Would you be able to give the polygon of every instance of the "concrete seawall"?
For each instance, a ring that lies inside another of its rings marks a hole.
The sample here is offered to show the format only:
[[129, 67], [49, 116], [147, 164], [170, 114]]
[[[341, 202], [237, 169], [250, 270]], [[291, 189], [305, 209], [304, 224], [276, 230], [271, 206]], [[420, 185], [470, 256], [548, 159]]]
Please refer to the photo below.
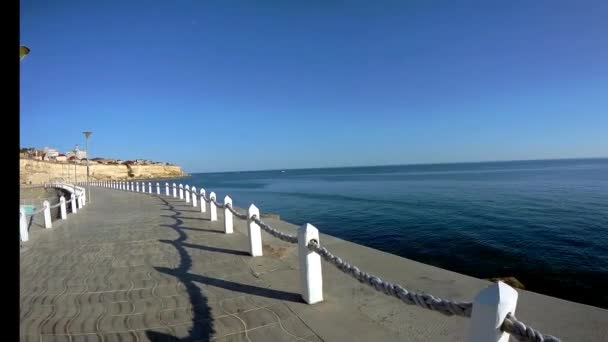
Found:
[[[68, 220], [55, 225], [53, 229], [33, 232], [21, 257], [21, 333], [29, 338], [72, 338], [102, 337], [106, 340], [126, 334], [141, 341], [169, 340], [172, 336], [189, 340], [280, 341], [463, 341], [470, 321], [461, 317], [451, 317], [400, 302], [356, 281], [323, 261], [324, 301], [313, 305], [304, 304], [299, 296], [297, 246], [283, 242], [263, 232], [263, 256], [254, 258], [248, 255], [247, 227], [244, 221], [235, 218], [235, 234], [223, 234], [223, 210], [218, 210], [218, 221], [209, 221], [209, 210], [205, 213], [178, 199], [161, 196], [94, 188], [92, 196], [96, 200]], [[335, 254], [367, 271], [412, 290], [455, 300], [469, 301], [490, 282], [420, 263], [336, 238], [321, 233], [320, 242]], [[516, 290], [520, 293], [515, 316], [531, 326], [566, 341], [608, 341], [608, 310], [571, 302], [523, 290]], [[278, 219], [264, 218], [265, 222], [286, 233], [295, 234], [297, 226]]]

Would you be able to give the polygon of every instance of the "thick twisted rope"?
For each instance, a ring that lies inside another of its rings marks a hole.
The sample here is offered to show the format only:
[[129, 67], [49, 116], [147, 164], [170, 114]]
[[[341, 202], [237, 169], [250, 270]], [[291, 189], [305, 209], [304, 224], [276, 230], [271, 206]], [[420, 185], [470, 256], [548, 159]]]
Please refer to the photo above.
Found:
[[237, 217], [243, 220], [245, 220], [249, 217], [248, 216], [247, 214], [242, 214], [237, 211], [233, 208], [231, 204], [227, 203], [226, 206], [229, 210], [231, 212]]
[[549, 335], [544, 335], [531, 327], [527, 326], [516, 318], [513, 314], [508, 314], [501, 326], [501, 330], [510, 334], [518, 340], [522, 342], [561, 342], [561, 340], [553, 336]]
[[30, 214], [26, 215], [27, 216], [34, 216], [38, 214], [43, 212], [46, 209], [43, 207], [35, 211]]
[[403, 302], [410, 305], [416, 305], [428, 309], [436, 311], [449, 316], [454, 315], [466, 317], [470, 317], [472, 309], [472, 302], [458, 302], [442, 299], [429, 294], [411, 292], [399, 285], [387, 282], [378, 277], [362, 271], [357, 267], [350, 264], [344, 261], [330, 252], [324, 247], [320, 247], [317, 241], [313, 240], [308, 243], [308, 249], [319, 254], [323, 259], [337, 267], [340, 270], [356, 279], [360, 282], [370, 286], [378, 291], [397, 298]]
[[225, 205], [223, 204], [218, 203], [215, 199], [211, 199], [211, 200], [217, 207], [221, 209], [225, 207]]
[[[326, 261], [334, 265], [340, 270], [361, 282], [372, 287], [376, 290], [390, 296], [396, 297], [406, 304], [415, 305], [450, 316], [454, 315], [466, 317], [471, 317], [473, 303], [467, 302], [453, 301], [436, 297], [430, 294], [411, 292], [397, 284], [393, 284], [359, 269], [331, 253], [324, 247], [320, 247], [317, 241], [311, 240], [307, 247], [318, 254]], [[517, 320], [515, 316], [508, 314], [502, 325], [501, 330], [508, 333], [521, 342], [561, 342], [561, 340], [551, 335], [545, 335]], [[250, 218], [265, 231], [271, 235], [283, 241], [294, 243], [298, 242], [297, 236], [286, 234], [268, 225], [259, 219], [256, 214]], [[212, 198], [207, 198], [203, 193], [202, 198], [207, 202], [213, 202], [218, 208], [227, 208], [233, 214], [241, 219], [248, 219], [248, 215], [240, 213], [234, 209], [230, 203], [221, 204]], [[189, 189], [183, 191], [188, 191], [195, 195], [196, 193]]]
[[251, 220], [260, 226], [263, 230], [277, 238], [283, 241], [289, 242], [292, 243], [297, 243], [298, 239], [297, 240], [297, 236], [291, 235], [281, 232], [266, 224], [262, 221], [255, 215], [251, 216]]
[[50, 206], [51, 209], [59, 207], [61, 204], [61, 202], [58, 203], [57, 203], [54, 205]]

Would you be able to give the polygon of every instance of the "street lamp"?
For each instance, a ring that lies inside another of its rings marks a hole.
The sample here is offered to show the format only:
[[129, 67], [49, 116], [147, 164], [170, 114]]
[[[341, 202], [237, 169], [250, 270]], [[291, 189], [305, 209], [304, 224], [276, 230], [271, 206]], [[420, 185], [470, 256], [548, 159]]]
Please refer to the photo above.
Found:
[[78, 159], [76, 155], [78, 151], [78, 146], [76, 143], [74, 151], [74, 171], [75, 177], [73, 187], [74, 185], [74, 194], [76, 197], [76, 191], [77, 173], [77, 161]]
[[82, 132], [85, 136], [85, 146], [87, 162], [87, 188], [88, 196], [87, 200], [90, 204], [91, 200], [90, 188], [89, 179], [89, 164], [90, 156], [88, 152], [88, 139], [92, 133], [93, 132], [88, 131]]
[[25, 57], [25, 56], [29, 54], [30, 50], [27, 46], [20, 46], [20, 61], [22, 61]]

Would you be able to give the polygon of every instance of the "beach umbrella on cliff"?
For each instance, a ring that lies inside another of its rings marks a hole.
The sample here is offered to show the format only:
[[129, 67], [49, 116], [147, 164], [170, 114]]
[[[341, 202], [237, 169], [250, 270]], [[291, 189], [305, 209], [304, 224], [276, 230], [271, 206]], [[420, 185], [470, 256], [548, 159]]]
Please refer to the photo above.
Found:
[[22, 61], [24, 57], [30, 53], [30, 49], [26, 46], [20, 46], [20, 61]]

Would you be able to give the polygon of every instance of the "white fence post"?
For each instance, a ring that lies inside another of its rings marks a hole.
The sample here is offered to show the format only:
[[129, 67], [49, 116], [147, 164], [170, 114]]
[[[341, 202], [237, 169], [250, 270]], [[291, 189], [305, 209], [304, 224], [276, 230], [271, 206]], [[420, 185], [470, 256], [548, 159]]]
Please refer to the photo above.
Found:
[[140, 192], [139, 186], [139, 182], [136, 182], [136, 192]]
[[229, 234], [233, 233], [233, 216], [232, 212], [228, 209], [228, 204], [232, 206], [232, 201], [230, 197], [229, 196], [225, 196], [224, 201], [224, 222], [225, 234]]
[[146, 183], [144, 182], [142, 182], [142, 191], [140, 192], [145, 193], [146, 191]]
[[259, 220], [260, 216], [259, 209], [252, 203], [248, 209], [248, 230], [249, 240], [250, 254], [253, 256], [261, 256], [263, 255], [261, 235], [261, 230], [258, 224], [253, 221], [251, 217], [255, 215]]
[[168, 196], [169, 196], [169, 185], [166, 181], [165, 186], [165, 195]]
[[43, 203], [44, 211], [44, 220], [45, 228], [48, 229], [52, 228], [51, 214], [50, 211], [50, 204], [46, 199]]
[[300, 279], [301, 294], [304, 301], [309, 304], [312, 304], [323, 301], [323, 287], [321, 261], [320, 255], [308, 248], [308, 243], [312, 240], [319, 242], [319, 234], [317, 228], [310, 224], [306, 223], [299, 228], [297, 234], [298, 240]]
[[503, 282], [499, 281], [480, 291], [474, 299], [468, 333], [466, 340], [468, 342], [508, 342], [510, 335], [502, 331], [500, 328], [508, 313], [514, 314], [516, 307], [518, 295], [517, 291]]
[[190, 189], [189, 185], [186, 185], [184, 190], [185, 194], [186, 203], [190, 203]]
[[77, 201], [78, 207], [80, 209], [84, 208], [83, 207], [82, 193], [78, 193], [77, 197]]
[[180, 183], [179, 186], [179, 196], [180, 200], [183, 200], [184, 199], [184, 195], [183, 184]]
[[157, 195], [160, 195], [160, 185], [158, 181], [156, 184], [157, 191]]
[[197, 205], [197, 191], [195, 186], [192, 186], [191, 190], [192, 194], [192, 201], [193, 207], [196, 207]]
[[206, 194], [205, 190], [202, 187], [200, 190], [200, 199], [201, 213], [205, 213], [206, 212], [206, 208], [207, 204], [204, 198]]
[[25, 210], [22, 206], [20, 209], [20, 235], [21, 241], [28, 241], [29, 239], [29, 234], [27, 228], [27, 217], [25, 211]]
[[173, 183], [173, 197], [176, 198], [177, 196], [177, 188], [176, 183]]
[[61, 196], [60, 199], [60, 211], [61, 219], [63, 220], [67, 219], [66, 201], [64, 196]]
[[148, 184], [148, 190], [149, 194], [152, 194], [153, 192], [152, 188], [152, 184], [150, 181]]
[[210, 200], [209, 204], [210, 208], [210, 221], [217, 221], [217, 208], [214, 201], [216, 200], [216, 196], [215, 192], [211, 192], [209, 196]]
[[77, 207], [76, 201], [76, 197], [74, 193], [72, 193], [71, 196], [71, 203], [72, 213], [75, 214], [76, 214], [78, 210]]

